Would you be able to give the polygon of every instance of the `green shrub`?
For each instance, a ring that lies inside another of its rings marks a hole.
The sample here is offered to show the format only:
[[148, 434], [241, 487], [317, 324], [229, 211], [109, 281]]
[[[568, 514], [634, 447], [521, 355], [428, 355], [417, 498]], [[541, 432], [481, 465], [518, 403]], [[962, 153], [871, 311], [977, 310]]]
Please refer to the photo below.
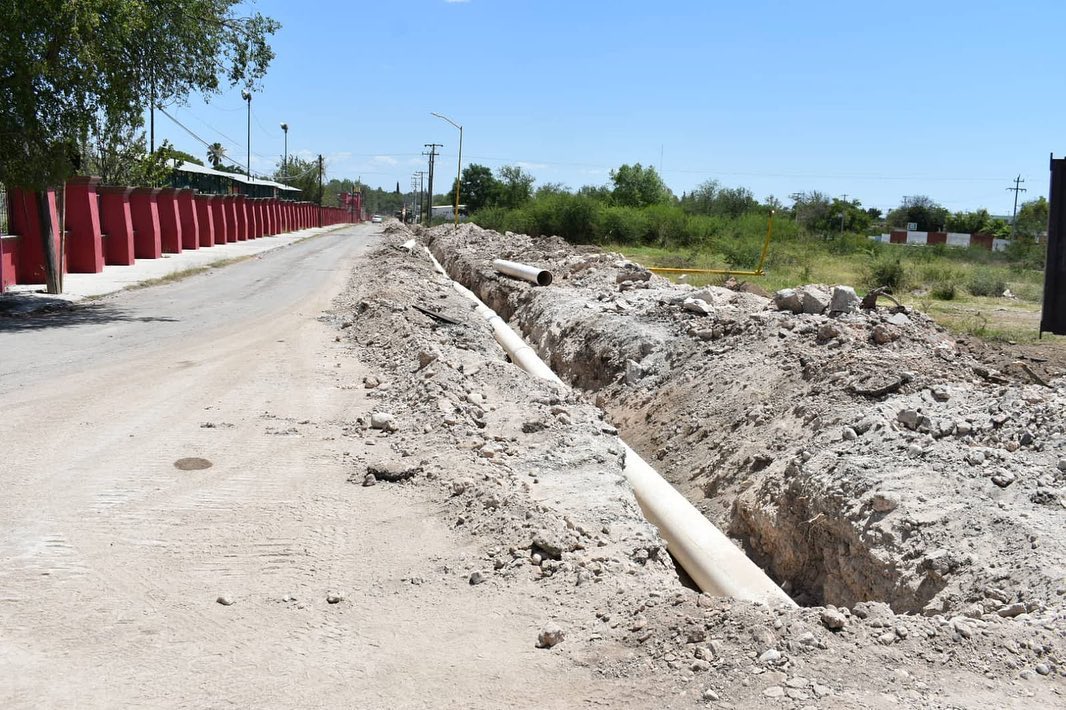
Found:
[[1045, 266], [1046, 251], [1045, 246], [1029, 239], [1018, 238], [1009, 242], [1005, 252], [1008, 259], [1021, 269], [1028, 269], [1043, 270]]
[[687, 216], [681, 208], [673, 205], [657, 204], [644, 208], [644, 213], [648, 222], [650, 239], [657, 245], [669, 247], [683, 247], [688, 246], [693, 242], [687, 230]]
[[929, 292], [931, 297], [938, 300], [954, 300], [957, 294], [957, 286], [955, 282], [951, 281], [941, 281], [933, 284]]
[[516, 210], [505, 210], [505, 216], [501, 219], [501, 224], [496, 231], [510, 231], [519, 234], [535, 234], [535, 221], [531, 213], [525, 209], [518, 209]]
[[1012, 291], [1017, 298], [1026, 301], [1040, 303], [1043, 299], [1043, 288], [1042, 284], [1023, 282], [1017, 282], [1010, 285]]
[[471, 217], [472, 222], [485, 229], [500, 231], [506, 231], [504, 225], [507, 219], [509, 212], [507, 209], [498, 207], [486, 207], [474, 213]]
[[902, 290], [906, 282], [906, 276], [905, 269], [899, 257], [894, 258], [890, 256], [881, 258], [867, 265], [864, 271], [864, 285], [871, 289], [885, 287], [895, 292]]
[[642, 209], [618, 206], [609, 206], [602, 209], [598, 238], [601, 242], [634, 245], [643, 244], [649, 231], [648, 222]]
[[1006, 281], [1002, 274], [994, 270], [986, 268], [978, 269], [973, 272], [967, 285], [967, 289], [973, 296], [987, 296], [996, 297], [1001, 296], [1007, 287]]

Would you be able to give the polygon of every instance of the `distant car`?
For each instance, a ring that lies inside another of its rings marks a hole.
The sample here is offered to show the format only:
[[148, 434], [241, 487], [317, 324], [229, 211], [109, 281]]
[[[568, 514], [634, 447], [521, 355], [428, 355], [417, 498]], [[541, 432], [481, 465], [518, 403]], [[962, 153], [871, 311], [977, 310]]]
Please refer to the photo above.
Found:
[[371, 222], [373, 223], [382, 223], [384, 218], [380, 215], [376, 214], [371, 216]]

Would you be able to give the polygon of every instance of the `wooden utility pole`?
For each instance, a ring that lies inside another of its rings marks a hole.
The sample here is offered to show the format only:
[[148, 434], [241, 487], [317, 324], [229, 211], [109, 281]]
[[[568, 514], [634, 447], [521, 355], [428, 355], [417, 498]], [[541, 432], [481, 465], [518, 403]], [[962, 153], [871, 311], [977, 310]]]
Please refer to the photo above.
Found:
[[437, 148], [443, 147], [443, 144], [438, 144], [433, 143], [429, 144], [425, 144], [425, 148], [429, 148], [428, 179], [427, 214], [427, 218], [426, 222], [427, 226], [432, 226], [432, 209], [433, 193], [434, 165], [437, 154]]
[[1021, 188], [1020, 185], [1025, 182], [1018, 174], [1014, 181], [1014, 186], [1006, 188], [1008, 191], [1012, 191], [1015, 193], [1014, 198], [1014, 205], [1011, 223], [1011, 239], [1014, 239], [1016, 235], [1016, 219], [1019, 193], [1027, 191], [1025, 188]]
[[318, 198], [317, 200], [319, 208], [319, 227], [322, 227], [322, 210], [321, 212], [323, 193], [323, 164], [324, 160], [321, 154], [318, 157]]

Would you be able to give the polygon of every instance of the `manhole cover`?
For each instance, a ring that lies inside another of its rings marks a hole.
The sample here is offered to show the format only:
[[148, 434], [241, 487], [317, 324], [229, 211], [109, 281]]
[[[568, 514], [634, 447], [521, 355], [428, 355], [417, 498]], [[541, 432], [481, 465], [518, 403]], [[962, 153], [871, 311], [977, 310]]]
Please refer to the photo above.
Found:
[[206, 459], [197, 457], [181, 458], [173, 463], [176, 468], [183, 471], [203, 470], [212, 467], [212, 462]]

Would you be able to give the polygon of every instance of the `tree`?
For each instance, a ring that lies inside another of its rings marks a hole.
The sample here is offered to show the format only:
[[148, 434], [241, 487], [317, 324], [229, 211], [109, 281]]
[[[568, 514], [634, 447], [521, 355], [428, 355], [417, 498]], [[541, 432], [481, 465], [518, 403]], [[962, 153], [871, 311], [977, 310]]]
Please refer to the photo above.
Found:
[[1032, 239], [1046, 234], [1048, 228], [1049, 210], [1049, 204], [1046, 198], [1040, 197], [1035, 200], [1025, 202], [1020, 206], [1015, 220], [1016, 234], [1021, 237]]
[[208, 159], [211, 164], [213, 169], [219, 170], [226, 153], [226, 149], [221, 143], [215, 142], [208, 147], [207, 152]]
[[340, 196], [345, 193], [354, 193], [360, 191], [360, 186], [354, 181], [350, 179], [338, 179], [334, 178], [324, 184], [323, 191], [322, 204], [330, 207], [345, 206]]
[[[488, 167], [473, 163], [463, 170], [460, 185], [460, 201], [465, 204], [469, 213], [475, 212], [489, 206], [493, 206], [499, 197], [500, 185]], [[449, 200], [450, 205], [455, 203], [454, 180]]]
[[610, 178], [614, 186], [612, 193], [612, 198], [615, 204], [622, 206], [637, 207], [643, 207], [668, 201], [670, 193], [653, 167], [644, 168], [638, 163], [632, 166], [623, 164], [616, 170], [611, 171]]
[[681, 207], [690, 213], [735, 218], [759, 208], [759, 204], [750, 190], [742, 187], [732, 188], [722, 188], [716, 180], [711, 179], [704, 182], [689, 194], [683, 196], [681, 200]]
[[822, 230], [832, 214], [832, 204], [827, 195], [816, 190], [806, 192], [799, 192], [788, 195], [793, 201], [792, 211], [794, 218], [798, 223], [810, 230]]
[[120, 117], [109, 117], [101, 113], [95, 119], [95, 124], [92, 129], [92, 137], [82, 149], [85, 160], [85, 169], [88, 174], [100, 177], [103, 184], [110, 185], [135, 185], [132, 170], [135, 162], [143, 158], [147, 152], [147, 146], [143, 124], [143, 117], [137, 115], [131, 120], [125, 120]]
[[302, 192], [302, 199], [312, 202], [319, 202], [323, 196], [323, 191], [320, 187], [319, 176], [319, 164], [317, 160], [305, 160], [296, 156], [290, 155], [288, 159], [287, 173], [279, 161], [276, 167], [273, 179], [278, 182], [297, 188]]
[[695, 214], [703, 214], [707, 215], [711, 214], [714, 201], [720, 189], [720, 185], [717, 180], [712, 179], [708, 179], [695, 188], [692, 192], [682, 196], [681, 203], [682, 207], [688, 212]]
[[498, 181], [498, 188], [497, 203], [504, 208], [513, 209], [521, 206], [530, 200], [532, 196], [532, 187], [536, 179], [521, 169], [521, 166], [501, 166], [497, 171]]
[[589, 198], [601, 203], [608, 204], [612, 199], [612, 191], [609, 187], [601, 185], [584, 185], [575, 193], [580, 196]]
[[890, 212], [886, 219], [890, 228], [905, 229], [909, 223], [916, 223], [918, 231], [936, 231], [947, 225], [949, 211], [927, 196], [918, 195], [905, 197], [900, 206]]
[[[186, 100], [191, 93], [216, 94], [225, 83], [255, 88], [274, 55], [266, 39], [279, 28], [278, 23], [259, 14], [238, 16], [239, 0], [169, 0], [165, 2], [121, 2], [117, 0], [84, 0], [57, 2], [24, 2], [20, 0], [0, 0], [0, 107], [0, 184], [40, 191], [65, 181], [81, 163], [80, 146], [84, 146], [96, 116], [103, 114], [114, 120], [127, 120], [148, 105]], [[39, 192], [38, 205], [45, 245], [48, 291], [58, 293], [61, 283], [46, 197]]]

